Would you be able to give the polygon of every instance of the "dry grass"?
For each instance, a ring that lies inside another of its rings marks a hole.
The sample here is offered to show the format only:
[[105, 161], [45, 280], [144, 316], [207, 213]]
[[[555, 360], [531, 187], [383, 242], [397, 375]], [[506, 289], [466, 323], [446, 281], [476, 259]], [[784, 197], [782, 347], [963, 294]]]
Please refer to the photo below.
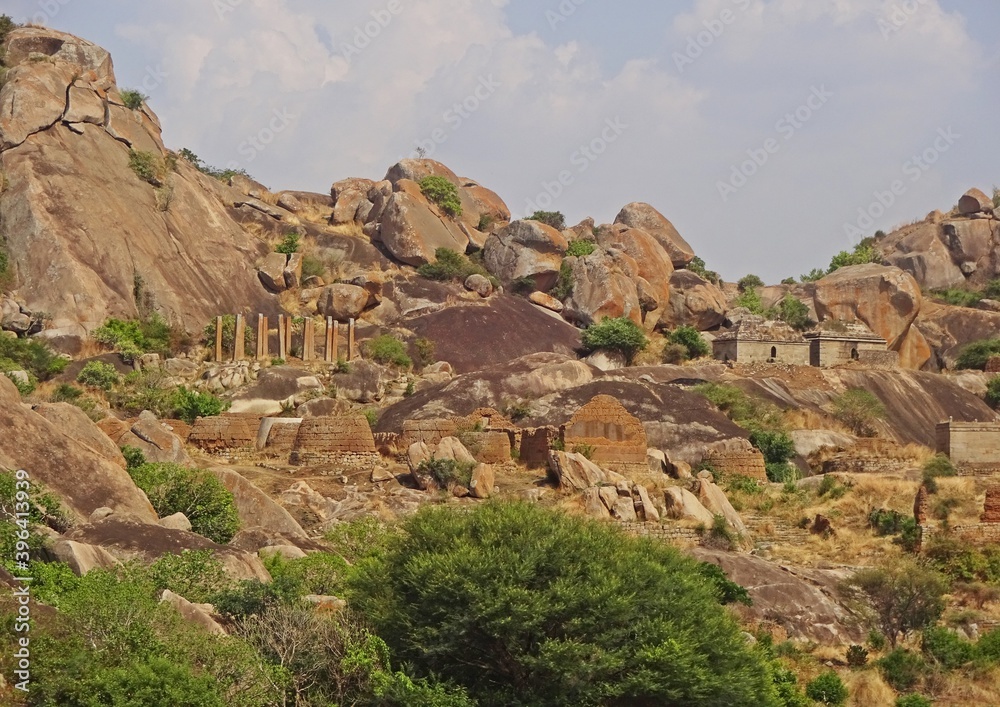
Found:
[[330, 226], [327, 230], [328, 232], [337, 235], [360, 238], [359, 239], [369, 240], [363, 231], [363, 227], [355, 222], [349, 223]]
[[795, 408], [784, 411], [783, 420], [789, 430], [829, 430], [853, 436], [850, 430], [825, 413], [803, 408]]
[[895, 703], [897, 696], [893, 689], [885, 682], [877, 670], [862, 670], [841, 675], [849, 691], [849, 700], [848, 704], [852, 707], [892, 707]]
[[320, 207], [316, 205], [304, 203], [297, 214], [304, 221], [318, 225], [326, 226], [328, 224], [333, 212], [332, 208], [326, 207]]

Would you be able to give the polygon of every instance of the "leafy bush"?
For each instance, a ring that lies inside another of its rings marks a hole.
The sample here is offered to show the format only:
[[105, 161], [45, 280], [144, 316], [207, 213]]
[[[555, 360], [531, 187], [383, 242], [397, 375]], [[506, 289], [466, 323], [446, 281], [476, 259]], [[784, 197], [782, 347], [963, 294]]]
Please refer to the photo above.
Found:
[[698, 275], [702, 278], [708, 281], [716, 284], [720, 281], [720, 277], [718, 273], [707, 269], [705, 262], [702, 258], [696, 256], [692, 260], [686, 267], [686, 269]]
[[876, 423], [884, 419], [886, 415], [886, 408], [875, 395], [864, 389], [851, 389], [836, 397], [833, 402], [833, 414], [836, 419], [850, 429], [854, 434], [864, 437], [874, 437], [877, 433]]
[[1000, 338], [991, 338], [970, 343], [963, 349], [956, 362], [956, 368], [960, 370], [968, 369], [979, 370], [985, 370], [987, 364], [990, 358], [994, 356], [1000, 355]]
[[848, 647], [848, 650], [846, 654], [846, 659], [849, 666], [854, 667], [862, 667], [867, 664], [869, 656], [869, 651], [860, 645], [854, 644]]
[[111, 390], [113, 386], [119, 382], [120, 376], [114, 366], [108, 363], [97, 360], [93, 360], [88, 362], [79, 372], [76, 379], [77, 382], [87, 386], [107, 391]]
[[436, 204], [445, 212], [453, 217], [462, 216], [462, 207], [457, 187], [445, 177], [437, 176], [428, 176], [418, 181], [422, 193], [428, 200]]
[[843, 267], [872, 263], [882, 263], [883, 259], [882, 255], [874, 245], [874, 239], [865, 238], [851, 251], [842, 251], [833, 257], [830, 266], [828, 270], [828, 274], [833, 272]]
[[228, 543], [239, 529], [240, 523], [233, 496], [214, 475], [204, 470], [189, 469], [173, 463], [148, 463], [128, 471], [133, 480], [145, 493], [159, 516], [164, 517], [180, 512], [184, 514], [191, 523], [193, 531], [219, 543]]
[[223, 401], [213, 394], [191, 390], [181, 385], [171, 396], [171, 401], [176, 417], [189, 424], [193, 423], [197, 418], [218, 416], [230, 407], [229, 401]]
[[97, 341], [111, 347], [120, 354], [125, 361], [130, 363], [144, 353], [158, 353], [162, 356], [169, 356], [173, 333], [171, 327], [159, 314], [154, 312], [144, 319], [122, 320], [111, 318], [92, 332], [93, 338]]
[[581, 239], [571, 242], [566, 252], [566, 256], [579, 257], [583, 257], [592, 254], [596, 249], [596, 244], [592, 241]]
[[807, 330], [816, 323], [809, 318], [809, 308], [802, 301], [788, 293], [778, 304], [776, 308], [776, 317], [785, 322], [795, 329], [801, 331]]
[[765, 285], [764, 281], [759, 276], [752, 274], [748, 274], [742, 278], [737, 282], [737, 286], [740, 292], [744, 293], [750, 290], [761, 287]]
[[557, 211], [553, 212], [538, 210], [533, 213], [528, 219], [543, 223], [559, 231], [565, 230], [566, 226], [564, 214]]
[[[425, 508], [404, 522], [404, 536], [382, 556], [361, 564], [349, 583], [349, 600], [368, 618], [399, 659], [412, 665], [415, 677], [435, 675], [463, 686], [482, 705], [680, 704], [689, 705], [730, 704], [778, 705], [769, 662], [761, 650], [747, 644], [736, 621], [718, 604], [717, 588], [699, 572], [699, 565], [671, 547], [629, 538], [604, 524], [577, 519], [526, 503], [491, 503], [460, 514], [446, 508]], [[468, 656], [475, 656], [476, 670], [467, 669]]]
[[825, 705], [836, 706], [844, 704], [848, 697], [848, 691], [842, 680], [835, 671], [826, 671], [806, 685], [806, 695], [810, 698]]
[[760, 429], [751, 432], [750, 439], [751, 444], [762, 452], [766, 463], [777, 464], [786, 463], [796, 455], [794, 442], [786, 432]]
[[146, 464], [147, 460], [141, 449], [127, 445], [120, 449], [126, 462], [126, 467], [129, 471]]
[[556, 284], [548, 294], [561, 301], [566, 301], [573, 293], [574, 285], [572, 268], [569, 263], [564, 261], [561, 265]]
[[68, 364], [68, 360], [57, 355], [42, 341], [37, 339], [11, 338], [4, 336], [0, 336], [0, 371], [25, 370], [38, 380], [45, 381], [62, 372]]
[[992, 544], [979, 548], [946, 535], [937, 535], [926, 550], [926, 555], [933, 567], [953, 580], [964, 582], [1000, 583], [1000, 547]]
[[905, 649], [895, 649], [879, 660], [877, 664], [880, 671], [888, 684], [898, 691], [902, 692], [914, 686], [926, 670], [926, 664], [920, 656]]
[[1000, 630], [995, 629], [982, 635], [975, 646], [978, 657], [990, 663], [996, 663], [1000, 662]]
[[929, 493], [936, 493], [938, 489], [937, 483], [937, 479], [941, 477], [954, 477], [958, 473], [956, 469], [948, 456], [943, 454], [938, 454], [929, 459], [924, 465], [922, 471], [922, 481]]
[[149, 97], [138, 90], [132, 89], [120, 89], [120, 95], [125, 106], [126, 107], [131, 110], [138, 110]]
[[264, 563], [273, 579], [293, 589], [296, 595], [314, 595], [329, 596], [343, 594], [346, 578], [350, 568], [347, 562], [340, 556], [326, 552], [317, 552], [300, 559], [287, 559], [276, 553], [267, 558]]
[[918, 694], [909, 694], [911, 695], [900, 696], [895, 703], [895, 707], [933, 707], [933, 703], [930, 699]]
[[438, 459], [433, 458], [421, 462], [418, 467], [418, 473], [430, 475], [442, 488], [448, 488], [456, 484], [468, 487], [470, 484], [475, 464], [470, 462], [462, 463], [452, 459]]
[[157, 591], [166, 589], [178, 594], [189, 601], [199, 603], [210, 602], [215, 595], [229, 588], [233, 583], [225, 572], [222, 562], [216, 558], [211, 550], [183, 550], [178, 554], [164, 554], [148, 567], [148, 575]]
[[995, 409], [1000, 409], [1000, 374], [990, 379], [987, 384], [987, 391], [985, 397], [985, 402]]
[[741, 293], [733, 302], [733, 308], [745, 308], [751, 313], [757, 315], [763, 315], [764, 311], [763, 302], [758, 291], [752, 288], [749, 288]]
[[788, 463], [766, 463], [765, 464], [766, 475], [771, 482], [784, 484], [793, 483], [799, 479], [801, 475], [797, 467]]
[[608, 350], [622, 353], [630, 364], [636, 354], [644, 349], [648, 344], [648, 340], [640, 327], [627, 317], [605, 318], [599, 323], [592, 324], [583, 331], [582, 340], [585, 347], [590, 350]]
[[955, 632], [943, 627], [929, 627], [922, 632], [922, 649], [924, 654], [946, 669], [951, 670], [959, 668], [972, 661], [975, 656], [976, 646], [969, 642], [961, 639]]
[[79, 400], [83, 395], [84, 391], [70, 384], [63, 383], [58, 385], [50, 396], [50, 402], [57, 403], [73, 403]]
[[873, 509], [869, 514], [868, 521], [871, 528], [880, 536], [899, 535], [894, 541], [908, 551], [915, 551], [921, 533], [915, 519], [911, 516], [900, 513], [896, 511], [881, 509]]
[[485, 213], [480, 215], [480, 219], [477, 225], [477, 230], [484, 232], [488, 231], [496, 220], [492, 215]]
[[466, 256], [448, 248], [437, 248], [435, 252], [435, 261], [420, 266], [417, 271], [423, 277], [438, 281], [459, 281], [464, 282], [470, 275], [479, 274], [493, 281], [487, 270]]
[[2, 14], [0, 17], [0, 45], [5, 41], [8, 34], [12, 31], [20, 26], [19, 24], [14, 22], [10, 16], [6, 14]]
[[[69, 528], [69, 521], [57, 498], [43, 490], [38, 484], [33, 481], [28, 489], [24, 487], [24, 479], [20, 479], [15, 472], [0, 470], [0, 553], [0, 563], [17, 576], [21, 576], [15, 562], [26, 562], [37, 556], [46, 541], [44, 536], [36, 532], [37, 527], [44, 526], [63, 532]], [[27, 513], [27, 516], [18, 516], [17, 513]], [[24, 542], [27, 546], [19, 545], [19, 541]]]
[[982, 294], [971, 290], [959, 288], [952, 288], [943, 290], [932, 290], [931, 293], [935, 299], [949, 305], [961, 307], [975, 307], [983, 298]]
[[287, 233], [279, 244], [275, 248], [275, 252], [287, 255], [291, 255], [299, 251], [301, 236], [299, 233], [293, 231]]
[[391, 364], [403, 368], [408, 368], [412, 365], [412, 361], [406, 352], [406, 348], [402, 341], [391, 335], [386, 334], [364, 342], [364, 349], [366, 357], [378, 363], [387, 365]]
[[827, 272], [821, 269], [815, 268], [808, 273], [803, 275], [799, 278], [802, 283], [816, 282], [826, 276]]
[[688, 359], [697, 359], [708, 355], [711, 350], [708, 344], [696, 328], [688, 325], [683, 325], [676, 328], [668, 334], [667, 338], [670, 343], [684, 346]]
[[688, 360], [688, 351], [686, 347], [680, 344], [668, 343], [664, 347], [661, 353], [661, 362], [665, 364], [674, 365], [678, 365], [683, 363]]
[[322, 277], [326, 271], [326, 266], [322, 260], [310, 255], [305, 255], [302, 260], [302, 276], [304, 280], [311, 277]]
[[140, 179], [154, 186], [159, 187], [165, 182], [171, 170], [171, 162], [152, 152], [130, 149], [128, 166]]
[[730, 580], [720, 566], [711, 562], [700, 562], [698, 569], [700, 574], [715, 586], [719, 602], [724, 605], [737, 603], [747, 606], [753, 606], [753, 601], [746, 588]]

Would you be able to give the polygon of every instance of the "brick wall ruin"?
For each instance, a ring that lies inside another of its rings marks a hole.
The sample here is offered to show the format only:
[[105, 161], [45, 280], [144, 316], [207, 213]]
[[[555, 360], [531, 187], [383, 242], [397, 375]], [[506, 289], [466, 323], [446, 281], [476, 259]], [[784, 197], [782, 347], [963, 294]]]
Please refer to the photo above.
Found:
[[443, 438], [456, 436], [459, 424], [453, 419], [427, 419], [425, 420], [407, 420], [403, 422], [402, 444], [404, 450], [414, 443], [423, 442], [429, 446], [437, 445]]
[[647, 469], [646, 457], [647, 439], [642, 423], [628, 412], [616, 398], [605, 395], [598, 395], [580, 409], [564, 427], [563, 437], [566, 450], [587, 446], [593, 448], [592, 461], [601, 466], [612, 470], [635, 468]]
[[703, 460], [724, 474], [738, 475], [764, 482], [768, 481], [766, 473], [764, 456], [761, 452], [747, 444], [747, 449], [729, 451], [723, 450], [710, 450]]
[[551, 446], [560, 436], [560, 429], [553, 427], [540, 427], [521, 430], [519, 449], [520, 462], [530, 468], [547, 468], [549, 461], [549, 453]]
[[361, 415], [305, 418], [298, 430], [290, 457], [290, 462], [294, 465], [331, 465], [339, 471], [356, 470], [373, 466], [381, 461], [375, 445], [373, 434], [366, 418]]
[[196, 419], [187, 438], [187, 442], [207, 453], [229, 459], [245, 458], [254, 454], [257, 448], [257, 434], [261, 417], [236, 414], [225, 414], [220, 416], [204, 417]]
[[257, 448], [266, 454], [273, 455], [285, 456], [291, 453], [300, 426], [302, 422], [302, 418], [264, 418], [261, 422], [257, 438]]

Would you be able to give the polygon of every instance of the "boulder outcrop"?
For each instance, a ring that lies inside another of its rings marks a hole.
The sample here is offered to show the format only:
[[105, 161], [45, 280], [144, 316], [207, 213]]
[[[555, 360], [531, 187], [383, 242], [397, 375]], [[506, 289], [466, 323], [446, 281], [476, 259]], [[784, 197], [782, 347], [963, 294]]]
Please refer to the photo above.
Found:
[[566, 258], [566, 263], [570, 267], [573, 286], [572, 294], [565, 303], [564, 317], [584, 327], [607, 318], [627, 317], [637, 324], [643, 325], [643, 311], [637, 286], [638, 268], [635, 260], [620, 250], [607, 251], [597, 250], [587, 256]]
[[615, 218], [615, 223], [644, 231], [656, 239], [668, 254], [675, 268], [682, 268], [691, 262], [695, 256], [694, 250], [682, 237], [670, 221], [654, 208], [648, 204], [637, 202], [626, 205]]
[[568, 247], [568, 243], [562, 234], [546, 224], [535, 221], [522, 220], [513, 222], [488, 237], [484, 249], [484, 262], [489, 272], [506, 284], [524, 278], [532, 278], [535, 289], [547, 291], [555, 285], [563, 258]]

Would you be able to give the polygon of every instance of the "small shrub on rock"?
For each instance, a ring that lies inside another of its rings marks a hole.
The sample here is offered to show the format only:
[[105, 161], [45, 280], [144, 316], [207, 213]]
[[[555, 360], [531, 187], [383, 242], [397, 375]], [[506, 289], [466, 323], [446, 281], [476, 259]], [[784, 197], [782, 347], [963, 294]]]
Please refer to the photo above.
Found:
[[131, 110], [137, 110], [142, 107], [143, 104], [149, 97], [138, 90], [132, 89], [121, 89], [120, 95], [125, 106]]
[[806, 695], [811, 699], [824, 705], [833, 706], [843, 705], [848, 697], [848, 690], [839, 676], [834, 671], [827, 671], [806, 685]]
[[537, 210], [527, 219], [543, 223], [559, 231], [565, 230], [566, 226], [564, 215], [557, 211], [553, 212]]
[[973, 342], [969, 344], [963, 349], [956, 362], [956, 368], [962, 370], [985, 370], [987, 364], [990, 358], [1000, 354], [1000, 338], [991, 338]]
[[408, 368], [412, 365], [412, 361], [406, 352], [406, 348], [402, 341], [391, 335], [385, 334], [365, 342], [364, 349], [366, 357], [378, 363], [386, 365], [393, 365], [403, 368]]
[[848, 665], [852, 667], [862, 667], [866, 665], [869, 657], [869, 651], [860, 645], [854, 644], [849, 647], [846, 656]]
[[886, 415], [886, 408], [876, 396], [867, 390], [858, 388], [849, 390], [835, 398], [833, 402], [833, 413], [835, 418], [847, 427], [855, 434], [862, 437], [874, 437], [877, 433], [876, 423], [884, 419]]
[[106, 391], [110, 391], [114, 385], [119, 382], [120, 376], [114, 366], [108, 363], [101, 361], [95, 360], [87, 363], [80, 371], [77, 376], [76, 381], [84, 385]]
[[877, 662], [878, 667], [887, 683], [896, 690], [902, 692], [912, 688], [926, 671], [926, 665], [921, 656], [904, 649], [895, 649]]
[[299, 233], [295, 232], [290, 232], [285, 235], [283, 239], [275, 248], [275, 252], [287, 255], [291, 255], [299, 251], [301, 237]]
[[462, 463], [452, 459], [440, 459], [432, 458], [419, 463], [418, 473], [430, 475], [441, 487], [446, 488], [457, 484], [468, 487], [471, 481], [475, 464], [470, 462]]
[[996, 409], [1000, 409], [1000, 376], [995, 376], [987, 383], [987, 391], [985, 397], [985, 402], [993, 408]]
[[752, 274], [748, 274], [739, 280], [737, 284], [738, 288], [741, 293], [744, 293], [755, 288], [763, 287], [765, 283], [763, 281], [759, 276]]
[[672, 344], [680, 345], [684, 347], [687, 359], [695, 359], [707, 356], [710, 352], [710, 347], [701, 334], [695, 327], [688, 325], [682, 325], [673, 330], [667, 337], [668, 341]]
[[170, 463], [148, 463], [129, 470], [129, 474], [138, 487], [144, 491], [160, 518], [182, 512], [191, 523], [193, 531], [221, 544], [228, 543], [239, 529], [240, 524], [233, 496], [214, 475], [205, 470], [191, 469]]
[[596, 249], [596, 244], [590, 240], [580, 239], [570, 243], [566, 253], [567, 256], [578, 257], [583, 257], [592, 254]]
[[175, 391], [172, 397], [172, 403], [176, 417], [191, 425], [198, 417], [211, 417], [220, 415], [229, 408], [230, 404], [209, 393], [194, 391], [182, 386]]
[[445, 177], [437, 176], [429, 176], [420, 180], [419, 184], [422, 194], [430, 201], [434, 203], [452, 217], [462, 216], [462, 207], [457, 187]]
[[630, 364], [636, 354], [645, 349], [648, 344], [648, 340], [641, 328], [631, 320], [626, 317], [606, 318], [599, 323], [592, 324], [584, 330], [582, 338], [584, 346], [592, 351], [603, 350], [608, 350], [622, 353]]

